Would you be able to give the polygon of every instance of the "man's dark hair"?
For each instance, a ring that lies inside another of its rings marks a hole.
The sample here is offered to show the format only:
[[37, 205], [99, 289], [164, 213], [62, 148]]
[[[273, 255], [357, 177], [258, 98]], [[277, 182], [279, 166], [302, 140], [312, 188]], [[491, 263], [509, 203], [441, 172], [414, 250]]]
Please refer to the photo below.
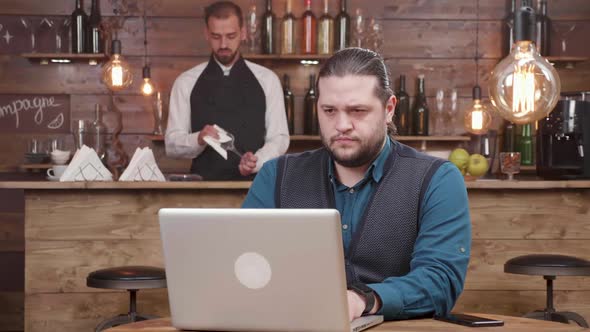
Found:
[[238, 17], [240, 29], [243, 27], [243, 17], [241, 8], [237, 5], [230, 1], [219, 1], [205, 7], [205, 19], [206, 25], [208, 25], [209, 19], [212, 16], [219, 19], [226, 19], [233, 15]]
[[[381, 101], [384, 106], [392, 95], [394, 95], [391, 84], [387, 67], [379, 54], [371, 50], [360, 48], [347, 48], [337, 52], [331, 57], [326, 62], [321, 68], [318, 77], [318, 83], [320, 78], [333, 76], [342, 77], [349, 75], [358, 76], [374, 76], [377, 80], [377, 84], [375, 88], [375, 94]], [[391, 135], [396, 133], [396, 129], [393, 123], [388, 127], [388, 131]], [[316, 89], [319, 100], [320, 93], [319, 86], [316, 81]]]

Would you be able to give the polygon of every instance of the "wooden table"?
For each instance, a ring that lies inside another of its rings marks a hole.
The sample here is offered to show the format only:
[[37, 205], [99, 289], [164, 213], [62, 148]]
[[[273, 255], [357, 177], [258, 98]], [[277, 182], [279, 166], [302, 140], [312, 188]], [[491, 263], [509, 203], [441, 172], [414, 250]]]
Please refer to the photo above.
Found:
[[[506, 324], [502, 327], [472, 328], [443, 322], [430, 319], [407, 320], [386, 322], [380, 325], [367, 330], [371, 332], [430, 332], [434, 331], [439, 332], [453, 332], [457, 331], [474, 332], [482, 332], [487, 331], [504, 332], [508, 331], [519, 332], [558, 332], [585, 331], [587, 330], [577, 325], [567, 324], [516, 317], [486, 314], [474, 314], [478, 316], [503, 320]], [[168, 332], [181, 331], [171, 326], [170, 318], [164, 318], [123, 325], [105, 330], [105, 332]]]

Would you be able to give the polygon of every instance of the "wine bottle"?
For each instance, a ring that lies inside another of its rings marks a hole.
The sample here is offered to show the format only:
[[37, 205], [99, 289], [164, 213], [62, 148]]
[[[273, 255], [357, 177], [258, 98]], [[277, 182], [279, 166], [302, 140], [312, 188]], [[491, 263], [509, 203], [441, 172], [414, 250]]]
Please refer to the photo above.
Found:
[[395, 93], [397, 98], [397, 103], [395, 108], [394, 117], [394, 122], [396, 126], [398, 135], [410, 135], [409, 131], [411, 127], [410, 122], [410, 100], [405, 88], [406, 80], [405, 75], [400, 75], [400, 83], [399, 90]]
[[333, 53], [334, 47], [334, 20], [329, 14], [329, 9], [328, 0], [324, 0], [324, 10], [322, 15], [319, 20], [318, 45], [318, 50], [319, 54], [329, 54]]
[[539, 0], [537, 4], [536, 29], [536, 46], [538, 50], [542, 56], [549, 56], [550, 50], [550, 40], [549, 36], [550, 30], [550, 20], [547, 15], [547, 0]]
[[87, 52], [92, 53], [104, 53], [103, 34], [101, 28], [101, 16], [99, 4], [101, 2], [98, 0], [92, 0], [91, 12], [88, 20], [87, 39], [88, 41]]
[[284, 74], [283, 79], [283, 84], [284, 100], [287, 119], [288, 124], [289, 132], [292, 136], [294, 133], [294, 96], [290, 89], [290, 82], [288, 74]]
[[275, 54], [274, 32], [275, 16], [272, 10], [272, 0], [266, 0], [266, 10], [262, 18], [262, 50], [263, 54]]
[[309, 88], [305, 96], [304, 105], [304, 116], [305, 120], [304, 127], [304, 133], [307, 135], [319, 135], [319, 129], [317, 113], [317, 96], [315, 90], [315, 74], [311, 74], [310, 79]]
[[93, 146], [95, 151], [101, 160], [104, 160], [105, 156], [106, 140], [106, 127], [103, 122], [101, 114], [100, 105], [96, 103], [95, 108], [95, 119], [92, 125]]
[[295, 54], [295, 29], [296, 19], [292, 13], [292, 0], [286, 0], [286, 12], [281, 23], [281, 54]]
[[519, 131], [519, 135], [517, 137], [517, 145], [516, 149], [521, 155], [521, 165], [533, 165], [535, 160], [533, 153], [532, 128], [531, 123], [527, 124], [523, 124], [518, 127]]
[[88, 17], [84, 11], [83, 6], [82, 0], [76, 0], [75, 10], [72, 12], [71, 17], [72, 17], [71, 24], [72, 33], [71, 37], [72, 43], [72, 53], [85, 53], [86, 49], [87, 37], [87, 31]]
[[514, 22], [516, 7], [516, 0], [508, 0], [510, 10], [508, 14], [504, 19], [502, 23], [502, 32], [503, 38], [502, 45], [503, 51], [502, 49], [503, 58], [509, 54], [514, 43]]
[[346, 4], [346, 0], [341, 0], [341, 6], [340, 11], [336, 17], [335, 22], [335, 51], [341, 50], [350, 46], [350, 37], [351, 23], [351, 19], [347, 12]]
[[306, 7], [306, 11], [302, 14], [302, 42], [301, 53], [306, 54], [317, 54], [317, 20], [311, 9], [311, 0], [305, 0]]
[[514, 124], [511, 122], [507, 121], [504, 127], [503, 142], [503, 146], [502, 151], [505, 152], [515, 152], [515, 131]]
[[412, 116], [413, 116], [412, 122], [413, 124], [413, 135], [424, 136], [428, 136], [429, 132], [429, 109], [427, 103], [425, 91], [425, 82], [424, 75], [419, 75], [418, 80], [418, 94], [415, 99]]

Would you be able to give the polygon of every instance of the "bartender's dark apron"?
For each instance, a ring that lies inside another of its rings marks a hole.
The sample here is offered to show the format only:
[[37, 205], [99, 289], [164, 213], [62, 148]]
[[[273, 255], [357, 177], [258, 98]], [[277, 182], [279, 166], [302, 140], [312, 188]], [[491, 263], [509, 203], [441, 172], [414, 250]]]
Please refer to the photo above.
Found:
[[[235, 136], [235, 146], [243, 153], [248, 151], [255, 152], [263, 146], [266, 133], [265, 119], [266, 101], [264, 92], [259, 82], [241, 57], [231, 68], [230, 75], [224, 77], [223, 70], [211, 56], [207, 66], [197, 81], [191, 93], [190, 99], [191, 105], [191, 125], [193, 133], [199, 131], [207, 124], [216, 124]], [[254, 176], [244, 177], [240, 175], [238, 167], [240, 159], [236, 154], [228, 151], [228, 160], [223, 159], [213, 148], [206, 148], [199, 156], [192, 161], [191, 172], [201, 175], [204, 180], [249, 180]]]

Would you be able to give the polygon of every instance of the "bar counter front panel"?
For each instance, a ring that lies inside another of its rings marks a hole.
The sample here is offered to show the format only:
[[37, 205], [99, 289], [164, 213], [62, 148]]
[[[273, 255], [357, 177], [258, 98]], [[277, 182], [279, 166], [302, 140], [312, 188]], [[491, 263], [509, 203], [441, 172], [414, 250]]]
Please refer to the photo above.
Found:
[[[142, 183], [67, 183], [33, 182], [0, 182], [0, 188], [25, 190], [25, 331], [91, 331], [102, 319], [129, 311], [127, 292], [88, 288], [85, 282], [88, 273], [98, 269], [124, 265], [144, 265], [163, 266], [157, 212], [162, 207], [223, 208], [239, 208], [251, 183], [245, 182]], [[455, 309], [463, 311], [518, 315], [543, 307], [545, 303], [545, 282], [541, 277], [504, 274], [503, 263], [515, 256], [534, 253], [558, 253], [590, 258], [590, 181], [527, 181], [517, 182], [495, 181], [467, 182], [473, 230], [472, 254], [465, 290]], [[590, 319], [590, 279], [578, 277], [559, 277], [555, 283], [555, 303], [559, 310], [577, 312]], [[138, 295], [138, 311], [164, 317], [169, 315], [166, 289], [140, 291]]]

